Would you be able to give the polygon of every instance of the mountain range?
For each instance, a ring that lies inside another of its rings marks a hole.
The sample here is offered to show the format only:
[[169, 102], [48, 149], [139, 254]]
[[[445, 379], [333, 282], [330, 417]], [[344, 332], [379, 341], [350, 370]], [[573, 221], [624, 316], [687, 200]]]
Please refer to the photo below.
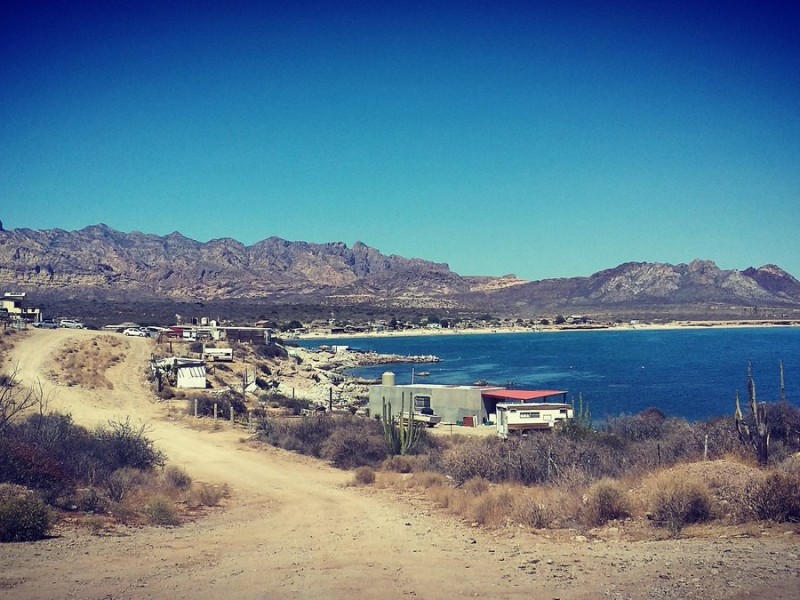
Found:
[[723, 270], [709, 260], [695, 260], [687, 264], [630, 262], [584, 277], [523, 281], [512, 275], [501, 277], [460, 276], [443, 263], [386, 254], [357, 241], [351, 248], [342, 243], [313, 244], [271, 237], [249, 246], [228, 237], [199, 243], [176, 232], [163, 236], [135, 232], [123, 233], [100, 223], [77, 231], [17, 229], [5, 231], [0, 223], [0, 286], [7, 291], [29, 291], [32, 297], [67, 299], [81, 298], [108, 301], [248, 301], [259, 304], [282, 303], [337, 305], [355, 304], [409, 308], [486, 309], [521, 316], [532, 316], [550, 311], [619, 313], [640, 311], [671, 314], [723, 310], [742, 317], [764, 309], [786, 313], [800, 311], [800, 281], [774, 264], [740, 270]]

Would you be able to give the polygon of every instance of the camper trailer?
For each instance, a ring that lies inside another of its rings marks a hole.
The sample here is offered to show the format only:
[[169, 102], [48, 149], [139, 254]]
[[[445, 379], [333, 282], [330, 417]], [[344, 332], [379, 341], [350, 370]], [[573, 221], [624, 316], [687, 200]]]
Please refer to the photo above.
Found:
[[215, 362], [220, 361], [229, 362], [233, 361], [233, 348], [227, 348], [205, 347], [202, 352], [202, 356], [205, 361], [211, 361]]
[[550, 430], [559, 422], [565, 422], [573, 417], [573, 409], [571, 405], [558, 403], [497, 403], [496, 408], [496, 421], [497, 435], [505, 439], [511, 434], [520, 434], [528, 431], [541, 430]]

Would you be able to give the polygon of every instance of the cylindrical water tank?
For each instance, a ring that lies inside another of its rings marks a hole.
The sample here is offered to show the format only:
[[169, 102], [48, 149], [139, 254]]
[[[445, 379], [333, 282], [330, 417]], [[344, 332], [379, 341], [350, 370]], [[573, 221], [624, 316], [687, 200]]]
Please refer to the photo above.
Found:
[[382, 374], [381, 382], [383, 386], [387, 387], [396, 385], [396, 378], [394, 372], [387, 371]]

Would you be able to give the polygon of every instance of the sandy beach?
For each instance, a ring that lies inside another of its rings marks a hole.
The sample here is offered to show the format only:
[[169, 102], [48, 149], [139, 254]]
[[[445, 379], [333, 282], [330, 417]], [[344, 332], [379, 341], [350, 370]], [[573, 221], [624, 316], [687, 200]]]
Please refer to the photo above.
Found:
[[614, 331], [628, 331], [639, 330], [643, 331], [676, 330], [685, 329], [689, 330], [708, 329], [800, 327], [800, 320], [718, 320], [696, 321], [675, 321], [664, 323], [635, 322], [616, 324], [556, 325], [529, 327], [516, 326], [506, 327], [462, 328], [424, 328], [367, 332], [336, 333], [332, 334], [321, 331], [288, 335], [284, 335], [285, 339], [308, 340], [325, 340], [371, 338], [476, 335], [558, 333]]

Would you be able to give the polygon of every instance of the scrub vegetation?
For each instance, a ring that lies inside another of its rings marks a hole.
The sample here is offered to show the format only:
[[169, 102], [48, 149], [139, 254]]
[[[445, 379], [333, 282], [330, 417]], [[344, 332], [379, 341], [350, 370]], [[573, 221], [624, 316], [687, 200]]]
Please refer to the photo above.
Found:
[[[601, 428], [570, 425], [559, 430], [501, 440], [493, 436], [435, 436], [420, 428], [421, 438], [412, 455], [394, 455], [380, 421], [344, 415], [317, 415], [293, 419], [262, 418], [257, 435], [263, 442], [330, 461], [336, 467], [356, 470], [354, 483], [422, 491], [438, 507], [483, 527], [502, 527], [514, 524], [537, 528], [577, 528], [582, 530], [635, 521], [647, 524], [669, 535], [679, 535], [686, 526], [714, 522], [733, 526], [751, 521], [800, 522], [800, 410], [784, 402], [766, 406], [771, 437], [770, 460], [766, 467], [759, 464], [748, 441], [739, 437], [733, 416], [694, 423], [667, 417], [656, 409], [607, 421]], [[375, 484], [370, 482], [372, 471], [377, 470]]]
[[186, 472], [176, 466], [164, 466], [164, 458], [147, 436], [147, 427], [128, 420], [110, 421], [104, 426], [91, 430], [75, 424], [69, 415], [41, 412], [7, 423], [0, 433], [0, 541], [26, 541], [45, 537], [62, 516], [98, 531], [120, 524], [178, 525], [196, 507], [217, 505], [226, 491], [194, 483]]

